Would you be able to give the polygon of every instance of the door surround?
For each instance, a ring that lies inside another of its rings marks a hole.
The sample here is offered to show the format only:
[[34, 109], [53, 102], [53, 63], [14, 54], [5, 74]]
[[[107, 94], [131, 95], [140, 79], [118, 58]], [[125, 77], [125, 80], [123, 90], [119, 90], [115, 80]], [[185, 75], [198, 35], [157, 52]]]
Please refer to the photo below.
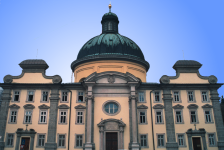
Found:
[[198, 130], [196, 129], [197, 130], [188, 129], [188, 131], [186, 133], [188, 137], [188, 140], [189, 150], [193, 150], [193, 145], [192, 136], [195, 136], [203, 138], [202, 139], [202, 143], [201, 144], [203, 148], [203, 149], [207, 150], [207, 146], [206, 142], [205, 135], [206, 132], [204, 128], [202, 128]]
[[118, 138], [118, 149], [124, 149], [124, 128], [126, 125], [122, 120], [114, 119], [104, 119], [106, 120], [102, 120], [98, 125], [100, 134], [100, 148], [98, 149], [103, 150], [107, 149], [106, 148], [106, 133], [109, 132], [117, 132]]
[[16, 134], [17, 132], [17, 136], [15, 149], [18, 150], [20, 149], [19, 145], [20, 146], [21, 139], [21, 135], [23, 137], [30, 137], [30, 143], [29, 145], [30, 149], [28, 150], [33, 150], [34, 148], [34, 138], [36, 133], [34, 129], [26, 130], [21, 129], [23, 128], [18, 128]]

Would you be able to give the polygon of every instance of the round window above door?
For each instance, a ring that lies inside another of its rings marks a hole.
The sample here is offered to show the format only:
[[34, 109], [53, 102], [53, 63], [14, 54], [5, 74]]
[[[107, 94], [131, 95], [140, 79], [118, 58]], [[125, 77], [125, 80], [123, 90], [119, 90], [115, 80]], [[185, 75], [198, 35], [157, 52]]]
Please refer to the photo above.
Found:
[[121, 108], [120, 104], [116, 101], [112, 100], [108, 100], [110, 101], [106, 101], [103, 105], [102, 109], [104, 113], [111, 116], [115, 115], [119, 113]]

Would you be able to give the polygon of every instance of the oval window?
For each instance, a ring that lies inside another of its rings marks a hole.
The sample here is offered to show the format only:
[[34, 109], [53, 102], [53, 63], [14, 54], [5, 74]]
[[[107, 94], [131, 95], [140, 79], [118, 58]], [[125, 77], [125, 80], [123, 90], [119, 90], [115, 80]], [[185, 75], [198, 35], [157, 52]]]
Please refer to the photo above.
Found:
[[105, 111], [110, 114], [113, 114], [117, 112], [118, 110], [118, 105], [115, 103], [107, 103], [105, 106]]

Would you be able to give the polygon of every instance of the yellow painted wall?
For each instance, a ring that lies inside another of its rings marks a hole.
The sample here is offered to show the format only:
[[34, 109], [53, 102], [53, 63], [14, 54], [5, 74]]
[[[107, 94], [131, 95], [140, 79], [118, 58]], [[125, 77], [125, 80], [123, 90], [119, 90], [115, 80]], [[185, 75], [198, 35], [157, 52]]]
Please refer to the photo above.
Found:
[[95, 72], [99, 73], [109, 71], [115, 71], [119, 72], [124, 73], [128, 72], [141, 79], [143, 81], [141, 82], [146, 82], [146, 69], [142, 66], [138, 64], [126, 61], [110, 60], [106, 60], [102, 61], [96, 61], [82, 64], [76, 67], [74, 71], [75, 81], [75, 82], [79, 82], [80, 80], [80, 79], [88, 77], [91, 74]]
[[[100, 137], [99, 132], [99, 127], [96, 125], [101, 122], [101, 118], [105, 119], [103, 120], [111, 118], [120, 120], [122, 117], [122, 120], [126, 125], [124, 129], [124, 149], [128, 149], [128, 145], [130, 141], [130, 135], [129, 130], [130, 132], [129, 125], [129, 101], [128, 103], [129, 99], [128, 97], [95, 97], [94, 99], [95, 103], [94, 116], [94, 139], [96, 150], [100, 149], [99, 148], [99, 146], [100, 140], [99, 142]], [[121, 110], [117, 115], [113, 116], [109, 116], [104, 113], [102, 109], [102, 105], [105, 104], [103, 103], [109, 100], [114, 100], [118, 102], [121, 106]]]
[[25, 73], [23, 77], [18, 79], [13, 79], [13, 82], [11, 83], [52, 83], [52, 79], [45, 79], [42, 74], [43, 73]]
[[209, 79], [202, 79], [198, 77], [197, 73], [180, 73], [180, 76], [176, 79], [170, 79], [170, 83], [177, 83], [181, 84], [185, 83], [190, 84], [190, 83], [194, 84], [201, 83], [209, 83], [208, 80]]

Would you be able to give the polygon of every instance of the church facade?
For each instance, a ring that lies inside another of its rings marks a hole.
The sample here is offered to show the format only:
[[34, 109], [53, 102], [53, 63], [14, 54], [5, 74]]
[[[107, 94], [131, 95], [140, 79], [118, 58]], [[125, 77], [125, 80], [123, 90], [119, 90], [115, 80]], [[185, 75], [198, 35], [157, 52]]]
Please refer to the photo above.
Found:
[[0, 85], [4, 90], [2, 94], [2, 102], [0, 112], [0, 150], [61, 150], [65, 149], [69, 150], [73, 149], [94, 150], [158, 150], [162, 149], [173, 150], [224, 150], [224, 130], [221, 111], [219, 102], [220, 98], [217, 90], [223, 85], [217, 82], [217, 78], [212, 75], [208, 77], [200, 75], [199, 68], [203, 65], [198, 62], [191, 60], [180, 60], [175, 63], [173, 67], [176, 71], [176, 76], [169, 76], [165, 75], [160, 78], [160, 83], [152, 83], [146, 82], [146, 74], [150, 66], [146, 60], [141, 50], [135, 42], [128, 38], [119, 34], [118, 29], [119, 20], [116, 14], [109, 12], [104, 15], [101, 22], [102, 26], [102, 33], [86, 42], [79, 52], [76, 60], [72, 62], [71, 68], [74, 73], [75, 83], [63, 83], [60, 75], [50, 76], [45, 75], [45, 70], [49, 67], [45, 61], [40, 59], [31, 59], [23, 61], [19, 64], [22, 69], [21, 75], [17, 76], [5, 75], [4, 80]]

